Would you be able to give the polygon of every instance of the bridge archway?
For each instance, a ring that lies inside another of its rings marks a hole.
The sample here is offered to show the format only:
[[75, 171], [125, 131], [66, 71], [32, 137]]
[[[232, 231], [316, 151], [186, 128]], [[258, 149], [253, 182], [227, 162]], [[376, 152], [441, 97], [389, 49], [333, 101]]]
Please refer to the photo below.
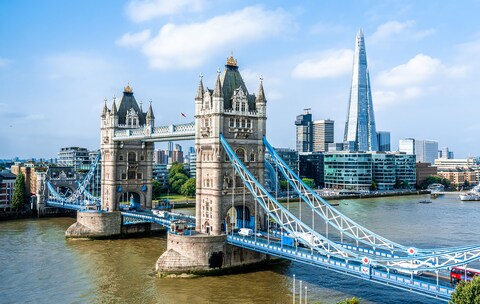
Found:
[[249, 208], [243, 205], [239, 205], [230, 208], [227, 213], [225, 220], [225, 224], [227, 229], [227, 232], [231, 232], [232, 229], [247, 228], [254, 228], [254, 220]]

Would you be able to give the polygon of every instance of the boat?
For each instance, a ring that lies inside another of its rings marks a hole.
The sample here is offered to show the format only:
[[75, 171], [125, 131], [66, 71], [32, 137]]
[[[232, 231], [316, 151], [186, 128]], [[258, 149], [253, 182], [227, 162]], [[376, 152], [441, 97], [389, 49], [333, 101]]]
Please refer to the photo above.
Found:
[[460, 194], [458, 198], [462, 201], [480, 201], [480, 185], [478, 185], [468, 192]]
[[429, 204], [433, 202], [429, 200], [422, 200], [417, 203], [424, 204]]

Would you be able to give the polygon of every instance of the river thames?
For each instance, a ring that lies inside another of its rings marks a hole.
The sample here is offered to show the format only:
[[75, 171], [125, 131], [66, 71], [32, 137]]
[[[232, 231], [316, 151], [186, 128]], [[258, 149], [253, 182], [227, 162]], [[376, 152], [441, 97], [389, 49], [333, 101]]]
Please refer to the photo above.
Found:
[[[111, 240], [85, 241], [67, 241], [64, 237], [65, 230], [76, 220], [72, 218], [50, 218], [7, 221], [0, 222], [0, 242], [1, 246], [0, 263], [0, 303], [292, 303], [293, 275], [299, 280], [308, 288], [308, 303], [335, 303], [346, 298], [359, 297], [362, 303], [437, 303], [436, 300], [318, 268], [297, 263], [292, 263], [266, 270], [250, 273], [189, 279], [161, 279], [156, 277], [153, 265], [166, 248], [166, 236]], [[420, 204], [427, 196], [411, 196], [346, 200], [335, 201], [339, 210], [364, 226], [381, 235], [404, 245], [422, 248], [456, 246], [480, 243], [480, 202], [460, 202], [455, 195], [446, 195], [432, 200], [432, 204]], [[185, 209], [181, 212], [193, 214], [195, 209]], [[295, 203], [291, 203], [291, 208], [295, 208]]]

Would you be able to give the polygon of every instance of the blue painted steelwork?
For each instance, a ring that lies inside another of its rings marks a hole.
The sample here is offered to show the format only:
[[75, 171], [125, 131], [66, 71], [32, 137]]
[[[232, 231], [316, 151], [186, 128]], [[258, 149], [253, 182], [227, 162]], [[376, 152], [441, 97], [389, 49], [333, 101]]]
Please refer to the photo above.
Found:
[[[453, 266], [458, 265], [464, 265], [480, 259], [480, 246], [474, 246], [422, 250], [398, 244], [380, 236], [359, 225], [339, 212], [322, 199], [302, 182], [278, 156], [264, 138], [265, 145], [272, 150], [273, 158], [284, 167], [284, 175], [310, 209], [327, 223], [326, 237], [310, 228], [305, 229], [300, 220], [284, 210], [283, 206], [267, 193], [234, 153], [222, 135], [220, 135], [220, 140], [235, 169], [253, 196], [272, 219], [279, 224], [281, 230], [276, 233], [281, 236], [287, 234], [295, 239], [296, 251], [300, 243], [309, 248], [303, 249], [301, 254], [290, 255], [282, 253], [285, 245], [280, 242], [281, 251], [277, 245], [251, 243], [238, 241], [243, 238], [233, 239], [233, 234], [228, 242], [236, 245], [302, 262], [343, 272], [376, 282], [438, 298], [448, 300], [453, 289], [450, 285], [446, 286], [439, 278], [439, 272], [445, 272]], [[328, 233], [328, 226], [336, 228], [342, 234], [353, 240], [355, 244], [343, 244], [343, 236], [341, 242], [333, 245]], [[418, 278], [414, 279], [414, 274], [430, 271], [436, 278], [435, 284], [429, 283], [428, 279]], [[399, 275], [392, 275], [391, 272], [406, 273], [411, 274], [410, 278]], [[353, 270], [352, 265], [360, 265]], [[336, 260], [333, 267], [330, 261]], [[326, 247], [326, 239], [330, 242]]]
[[295, 247], [258, 237], [250, 237], [235, 235], [228, 235], [227, 238], [228, 243], [236, 246], [299, 262], [306, 264], [331, 270], [341, 273], [382, 284], [421, 294], [427, 296], [443, 300], [448, 301], [454, 289], [450, 283], [439, 281], [430, 283], [417, 276], [407, 276], [399, 274], [394, 274], [384, 269], [374, 269], [372, 264], [368, 265], [357, 261], [344, 260], [333, 257], [320, 254], [307, 248]]
[[161, 225], [169, 229], [172, 222], [175, 221], [186, 221], [187, 225], [191, 229], [195, 227], [195, 217], [178, 213], [163, 211], [161, 216], [156, 215], [152, 213], [147, 212], [123, 211], [121, 212], [122, 218], [122, 225], [128, 225], [142, 223], [156, 223]]
[[195, 140], [195, 122], [190, 122], [190, 123], [174, 125], [163, 126], [154, 128], [150, 130], [147, 125], [145, 128], [139, 128], [127, 129], [115, 130], [113, 141], [147, 141], [160, 142], [180, 140]]

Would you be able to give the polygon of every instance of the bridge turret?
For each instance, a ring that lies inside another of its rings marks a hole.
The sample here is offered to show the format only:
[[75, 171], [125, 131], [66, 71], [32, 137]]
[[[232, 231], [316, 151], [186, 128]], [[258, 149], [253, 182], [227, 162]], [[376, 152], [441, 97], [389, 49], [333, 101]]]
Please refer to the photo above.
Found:
[[217, 73], [217, 77], [215, 87], [212, 95], [213, 112], [218, 113], [223, 111], [224, 97], [222, 89], [222, 86], [220, 78], [220, 71], [218, 68]]
[[113, 127], [117, 127], [118, 125], [118, 113], [116, 103], [116, 98], [114, 95], [111, 110], [110, 121], [110, 125]]
[[152, 106], [152, 101], [150, 101], [149, 107], [146, 116], [146, 127], [150, 135], [153, 132], [155, 116], [154, 117]]

